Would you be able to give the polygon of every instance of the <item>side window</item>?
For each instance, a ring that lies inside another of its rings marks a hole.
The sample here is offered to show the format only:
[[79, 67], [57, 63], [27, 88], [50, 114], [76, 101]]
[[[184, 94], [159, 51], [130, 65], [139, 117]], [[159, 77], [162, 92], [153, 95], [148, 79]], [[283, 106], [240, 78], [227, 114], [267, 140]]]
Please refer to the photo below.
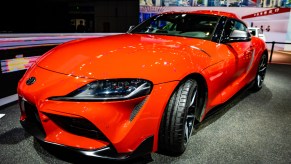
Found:
[[234, 29], [237, 30], [243, 31], [247, 31], [247, 27], [242, 23], [237, 21], [235, 21], [234, 25]]

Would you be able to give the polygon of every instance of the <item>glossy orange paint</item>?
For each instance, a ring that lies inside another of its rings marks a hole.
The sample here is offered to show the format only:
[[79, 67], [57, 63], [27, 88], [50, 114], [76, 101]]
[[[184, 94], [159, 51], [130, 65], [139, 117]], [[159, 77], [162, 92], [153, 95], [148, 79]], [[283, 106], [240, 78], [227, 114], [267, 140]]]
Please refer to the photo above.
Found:
[[[122, 34], [108, 37], [75, 40], [58, 46], [43, 55], [25, 74], [19, 82], [18, 89], [18, 95], [37, 108], [41, 123], [46, 133], [44, 140], [48, 142], [71, 147], [92, 150], [99, 149], [112, 144], [118, 153], [131, 153], [149, 136], [154, 136], [153, 152], [158, 151], [158, 138], [160, 122], [165, 108], [174, 90], [184, 78], [192, 74], [200, 74], [206, 82], [208, 95], [207, 100], [199, 121], [203, 120], [208, 112], [217, 105], [225, 102], [247, 84], [255, 78], [260, 57], [266, 49], [265, 43], [254, 37], [248, 42], [239, 42], [223, 44], [207, 40], [183, 37], [145, 34]], [[118, 79], [121, 78], [137, 78], [149, 80], [153, 83], [153, 88], [149, 95], [127, 100], [95, 102], [73, 101], [55, 101], [48, 98], [55, 96], [64, 96], [87, 84], [97, 80], [110, 79]], [[108, 138], [110, 142], [85, 137], [70, 133], [60, 127], [47, 115], [52, 114], [76, 118], [83, 118], [89, 121], [94, 125]], [[191, 13], [218, 14], [237, 19], [234, 14], [214, 11], [200, 11]], [[134, 108], [144, 100], [143, 106], [134, 119], [130, 121], [130, 116]], [[36, 77], [36, 82], [32, 85], [27, 85], [26, 81], [31, 77]], [[26, 116], [23, 112], [20, 120], [25, 120]]]
[[[105, 142], [71, 134], [59, 127], [51, 120], [44, 115], [49, 114], [53, 114], [72, 117], [84, 118], [90, 121], [102, 131], [120, 153], [132, 152], [145, 138], [153, 134], [157, 135], [159, 122], [163, 111], [157, 109], [164, 109], [172, 92], [178, 83], [178, 81], [175, 81], [154, 85], [151, 96], [148, 96], [130, 100], [109, 102], [75, 102], [57, 101], [47, 100], [52, 95], [64, 95], [81, 86], [92, 81], [92, 79], [74, 77], [57, 73], [35, 66], [28, 71], [24, 77], [19, 81], [18, 93], [20, 97], [25, 97], [26, 101], [36, 105], [43, 126], [47, 135], [45, 140], [49, 142], [78, 148], [89, 149], [94, 149], [101, 148], [109, 144]], [[147, 99], [141, 110], [139, 115], [132, 121], [129, 120], [133, 108], [144, 99]], [[36, 77], [38, 81], [33, 85], [29, 86], [25, 84], [26, 79], [32, 76]]]
[[[197, 49], [198, 46], [202, 45], [206, 47], [214, 47], [217, 45], [210, 41], [201, 40], [201, 39], [180, 38], [168, 36], [162, 36], [130, 34], [120, 34], [122, 35], [109, 36], [105, 38], [100, 38], [85, 40], [74, 41], [69, 43], [64, 44], [46, 54], [38, 61], [37, 65], [43, 68], [57, 72], [93, 79], [103, 79], [122, 78], [126, 77], [131, 78], [137, 78], [150, 79], [155, 84], [175, 80], [179, 80], [191, 72], [199, 72], [208, 65], [216, 62], [221, 59], [211, 57]], [[162, 79], [160, 74], [164, 75]]]

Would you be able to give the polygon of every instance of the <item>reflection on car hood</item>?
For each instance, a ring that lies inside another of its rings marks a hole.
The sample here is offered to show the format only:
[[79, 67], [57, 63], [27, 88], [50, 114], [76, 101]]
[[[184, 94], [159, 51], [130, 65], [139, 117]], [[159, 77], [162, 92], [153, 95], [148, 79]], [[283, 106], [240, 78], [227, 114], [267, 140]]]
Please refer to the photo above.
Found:
[[[169, 78], [164, 78], [164, 80], [173, 80], [183, 72], [180, 67], [196, 67], [192, 69], [202, 70], [203, 63], [207, 63], [209, 56], [207, 52], [199, 50], [199, 45], [203, 45], [209, 41], [198, 39], [158, 35], [132, 34], [122, 34], [119, 35], [97, 38], [84, 39], [72, 41], [56, 47], [41, 57], [37, 64], [39, 66], [45, 69], [69, 75], [96, 79], [117, 78], [154, 78], [159, 79], [161, 74], [164, 73], [171, 74]], [[190, 61], [196, 60], [196, 65], [190, 62]], [[155, 82], [161, 82], [163, 81], [157, 80]]]

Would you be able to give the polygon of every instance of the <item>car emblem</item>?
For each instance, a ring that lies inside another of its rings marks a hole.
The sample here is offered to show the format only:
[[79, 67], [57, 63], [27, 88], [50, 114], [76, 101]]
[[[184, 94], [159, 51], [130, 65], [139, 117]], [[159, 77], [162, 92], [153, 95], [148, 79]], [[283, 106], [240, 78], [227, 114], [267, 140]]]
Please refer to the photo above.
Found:
[[36, 80], [36, 78], [34, 77], [30, 77], [26, 82], [27, 85], [32, 85]]

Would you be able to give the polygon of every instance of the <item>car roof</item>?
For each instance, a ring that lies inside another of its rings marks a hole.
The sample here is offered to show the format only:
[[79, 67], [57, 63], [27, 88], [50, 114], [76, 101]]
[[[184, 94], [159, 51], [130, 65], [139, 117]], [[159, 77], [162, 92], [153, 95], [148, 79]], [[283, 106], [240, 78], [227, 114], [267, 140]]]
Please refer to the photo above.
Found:
[[186, 11], [176, 12], [176, 11], [161, 13], [164, 14], [172, 14], [176, 13], [183, 14], [181, 13], [190, 14], [200, 14], [215, 15], [224, 16], [230, 18], [234, 18], [240, 20], [238, 16], [236, 14], [229, 12], [214, 10], [196, 10], [194, 11]]

